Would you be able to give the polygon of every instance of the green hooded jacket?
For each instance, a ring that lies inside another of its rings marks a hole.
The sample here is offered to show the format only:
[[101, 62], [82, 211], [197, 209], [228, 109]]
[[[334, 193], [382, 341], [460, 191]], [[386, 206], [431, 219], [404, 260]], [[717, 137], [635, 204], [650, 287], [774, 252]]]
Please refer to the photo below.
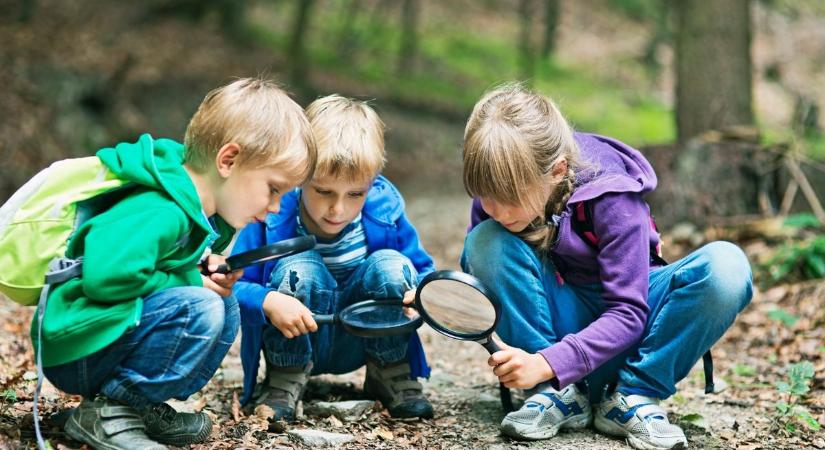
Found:
[[[54, 287], [48, 298], [42, 333], [42, 356], [44, 367], [59, 365], [80, 359], [106, 347], [140, 322], [144, 296], [173, 287], [204, 285], [196, 265], [208, 247], [217, 252], [222, 251], [230, 242], [235, 230], [218, 216], [213, 216], [214, 229], [203, 213], [201, 202], [194, 185], [183, 166], [183, 145], [169, 139], [155, 139], [144, 133], [136, 143], [121, 143], [114, 147], [98, 150], [97, 157], [118, 177], [129, 182], [132, 187], [128, 194], [105, 211], [82, 223], [69, 241], [66, 256], [72, 258], [83, 257], [83, 276]], [[32, 341], [38, 346], [36, 316], [31, 329]]]

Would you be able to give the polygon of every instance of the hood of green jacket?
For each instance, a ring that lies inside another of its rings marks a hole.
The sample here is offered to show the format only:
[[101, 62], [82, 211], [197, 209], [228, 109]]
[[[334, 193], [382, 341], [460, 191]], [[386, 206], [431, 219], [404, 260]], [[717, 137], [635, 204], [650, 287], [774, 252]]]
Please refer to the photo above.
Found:
[[166, 192], [201, 229], [209, 235], [214, 233], [202, 211], [202, 205], [193, 182], [183, 167], [184, 145], [170, 139], [155, 139], [148, 134], [143, 134], [136, 143], [120, 143], [114, 147], [104, 148], [97, 152], [98, 158], [117, 176], [121, 179]]

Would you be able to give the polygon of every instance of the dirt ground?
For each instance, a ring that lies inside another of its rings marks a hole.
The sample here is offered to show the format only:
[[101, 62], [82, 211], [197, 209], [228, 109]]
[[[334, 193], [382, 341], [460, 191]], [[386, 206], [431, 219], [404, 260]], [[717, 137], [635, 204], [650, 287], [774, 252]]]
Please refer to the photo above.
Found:
[[[458, 449], [471, 448], [612, 449], [627, 448], [623, 441], [601, 435], [592, 430], [562, 433], [550, 440], [530, 443], [514, 441], [500, 435], [497, 428], [503, 416], [496, 379], [486, 365], [487, 352], [476, 343], [451, 340], [424, 326], [420, 332], [433, 370], [431, 378], [423, 383], [437, 414], [433, 420], [392, 420], [378, 405], [357, 420], [347, 423], [332, 417], [305, 415], [299, 421], [268, 432], [265, 421], [252, 411], [244, 411], [237, 405], [242, 375], [236, 344], [209, 386], [185, 402], [173, 402], [181, 410], [202, 410], [211, 415], [216, 424], [211, 440], [195, 449], [256, 448], [312, 448], [290, 437], [289, 431], [309, 428], [353, 435], [354, 439], [340, 448], [433, 449]], [[822, 323], [822, 311], [811, 301], [825, 292], [822, 285], [809, 285], [759, 294], [714, 350], [717, 379], [726, 379], [727, 390], [705, 396], [700, 364], [679, 385], [679, 394], [664, 402], [672, 420], [684, 427], [692, 448], [825, 448], [822, 436], [804, 432], [792, 434], [781, 431], [772, 420], [773, 405], [779, 398], [773, 382], [781, 377], [783, 361], [804, 357], [818, 361], [814, 390], [807, 407], [823, 422], [822, 351], [822, 329], [813, 324]], [[6, 392], [0, 418], [0, 448], [32, 448], [31, 398], [35, 381], [27, 332], [31, 311], [5, 300], [0, 301], [0, 389]], [[456, 268], [468, 209], [467, 199], [462, 195], [433, 197], [409, 195], [408, 211], [441, 268]], [[363, 369], [347, 375], [315, 377], [305, 398], [304, 409], [315, 402], [362, 399]], [[808, 321], [792, 331], [765, 318], [765, 311], [779, 304]], [[60, 394], [47, 385], [42, 406], [46, 416], [77, 404], [78, 398]], [[48, 417], [44, 427], [55, 448], [78, 449], [81, 444], [67, 439]], [[754, 373], [742, 376], [740, 366], [752, 366]]]

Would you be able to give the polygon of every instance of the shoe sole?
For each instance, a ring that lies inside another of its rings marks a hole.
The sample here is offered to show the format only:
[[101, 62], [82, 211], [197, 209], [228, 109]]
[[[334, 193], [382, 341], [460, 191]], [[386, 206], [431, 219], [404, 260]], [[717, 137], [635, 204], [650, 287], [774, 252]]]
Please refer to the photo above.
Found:
[[552, 438], [562, 429], [569, 429], [573, 430], [586, 428], [590, 421], [590, 416], [584, 416], [579, 415], [565, 419], [561, 423], [551, 426], [542, 428], [538, 428], [526, 433], [519, 431], [508, 422], [501, 425], [500, 430], [506, 435], [517, 439], [528, 440], [542, 440]]
[[668, 450], [687, 449], [687, 443], [681, 440], [675, 442], [669, 446], [658, 446], [632, 435], [624, 428], [610, 420], [605, 419], [601, 415], [597, 415], [594, 421], [594, 425], [597, 430], [605, 434], [618, 437], [625, 437], [630, 446], [638, 450]]
[[188, 435], [166, 438], [162, 436], [152, 436], [147, 434], [148, 437], [153, 440], [162, 444], [171, 445], [181, 447], [205, 442], [211, 434], [213, 426], [210, 418], [206, 415], [206, 420], [209, 426], [202, 429], [199, 433], [192, 435]]

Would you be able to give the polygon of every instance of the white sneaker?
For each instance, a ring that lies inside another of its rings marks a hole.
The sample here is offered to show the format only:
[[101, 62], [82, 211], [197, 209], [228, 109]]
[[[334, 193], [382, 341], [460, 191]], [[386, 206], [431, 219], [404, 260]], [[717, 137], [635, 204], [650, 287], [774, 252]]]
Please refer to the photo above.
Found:
[[535, 440], [551, 438], [557, 434], [560, 429], [582, 429], [588, 425], [592, 417], [592, 411], [588, 398], [572, 383], [560, 391], [547, 387], [527, 398], [521, 408], [506, 415], [500, 426], [502, 433], [518, 439]]
[[612, 395], [608, 396], [599, 405], [595, 414], [594, 427], [601, 432], [609, 435], [625, 437], [630, 445], [636, 449], [687, 449], [687, 440], [682, 429], [676, 425], [669, 423], [666, 411], [658, 404], [658, 400], [640, 395], [625, 395], [615, 391]]

